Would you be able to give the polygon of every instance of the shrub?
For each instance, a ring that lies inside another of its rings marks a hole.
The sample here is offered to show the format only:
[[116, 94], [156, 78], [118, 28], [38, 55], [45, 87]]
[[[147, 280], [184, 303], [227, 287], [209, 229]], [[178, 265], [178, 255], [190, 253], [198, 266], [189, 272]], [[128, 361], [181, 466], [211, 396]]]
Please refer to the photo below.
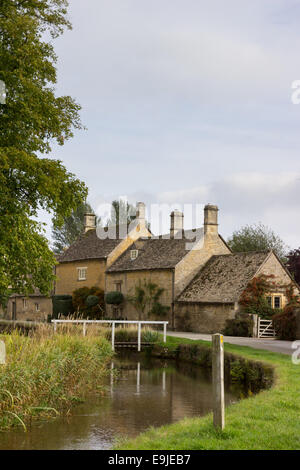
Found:
[[293, 310], [289, 310], [273, 315], [273, 323], [276, 334], [279, 339], [292, 341], [295, 340], [296, 331], [297, 327], [296, 320], [296, 316]]
[[76, 290], [73, 293], [72, 299], [74, 310], [78, 315], [84, 318], [96, 319], [102, 317], [105, 311], [104, 292], [99, 288], [95, 286], [90, 288], [88, 287], [83, 287]]
[[227, 320], [226, 323], [224, 330], [224, 335], [231, 336], [251, 337], [252, 335], [253, 326], [253, 322], [250, 316], [244, 314], [238, 313], [234, 319]]
[[74, 310], [72, 300], [72, 296], [70, 295], [55, 295], [52, 297], [53, 313], [53, 318], [58, 318], [59, 316], [60, 315], [67, 316], [72, 314]]
[[165, 306], [158, 302], [154, 302], [153, 306], [150, 312], [150, 315], [153, 315], [162, 317], [166, 316], [169, 312], [170, 308], [169, 306]]
[[105, 296], [105, 301], [107, 304], [114, 305], [119, 305], [123, 303], [124, 299], [124, 297], [122, 293], [118, 291], [110, 291], [112, 292], [108, 292]]

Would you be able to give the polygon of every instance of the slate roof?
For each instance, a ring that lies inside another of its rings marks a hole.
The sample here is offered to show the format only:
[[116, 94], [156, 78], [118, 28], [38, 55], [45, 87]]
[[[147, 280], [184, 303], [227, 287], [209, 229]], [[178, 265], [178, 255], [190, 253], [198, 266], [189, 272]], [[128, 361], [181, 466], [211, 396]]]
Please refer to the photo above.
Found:
[[249, 282], [255, 275], [260, 267], [269, 256], [270, 252], [248, 252], [246, 253], [236, 253], [212, 256], [191, 282], [177, 298], [176, 300], [180, 302], [197, 302], [220, 303], [233, 303], [239, 300], [240, 296]]
[[100, 239], [97, 235], [96, 230], [89, 230], [87, 233], [83, 234], [62, 254], [58, 257], [58, 261], [61, 263], [81, 260], [96, 259], [105, 259], [122, 240], [118, 238], [116, 239]]
[[[106, 272], [115, 272], [134, 271], [160, 269], [170, 269], [175, 267], [178, 263], [188, 252], [193, 241], [199, 241], [203, 235], [203, 229], [184, 231], [184, 237], [180, 239], [163, 238], [168, 235], [161, 236], [158, 238], [153, 238], [147, 239], [141, 238], [132, 245], [108, 268]], [[138, 258], [131, 260], [130, 251], [136, 249], [138, 250]]]

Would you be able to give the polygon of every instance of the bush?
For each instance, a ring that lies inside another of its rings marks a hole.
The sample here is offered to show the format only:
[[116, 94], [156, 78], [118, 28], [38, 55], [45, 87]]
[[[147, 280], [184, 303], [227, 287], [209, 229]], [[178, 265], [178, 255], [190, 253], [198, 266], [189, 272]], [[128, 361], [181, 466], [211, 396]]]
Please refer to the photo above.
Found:
[[[104, 292], [98, 287], [95, 286], [90, 288], [88, 287], [83, 287], [76, 290], [73, 293], [72, 299], [74, 311], [80, 316], [84, 318], [97, 319], [102, 317], [105, 311]], [[90, 302], [93, 304], [91, 306]]]
[[89, 295], [86, 299], [85, 303], [87, 307], [92, 307], [96, 306], [99, 302], [99, 297], [94, 295]]
[[276, 334], [279, 339], [292, 341], [295, 340], [296, 333], [297, 327], [296, 320], [296, 316], [293, 310], [289, 310], [273, 315], [273, 323]]
[[108, 292], [105, 296], [105, 301], [107, 304], [114, 305], [119, 305], [123, 303], [124, 299], [124, 297], [122, 293], [118, 291], [110, 291], [112, 292]]
[[53, 313], [52, 317], [57, 319], [60, 315], [67, 316], [72, 314], [74, 310], [72, 300], [72, 296], [70, 295], [55, 295], [52, 297]]
[[253, 322], [250, 316], [248, 315], [238, 313], [234, 319], [227, 320], [226, 323], [223, 333], [227, 336], [231, 336], [250, 337], [252, 336], [253, 326]]

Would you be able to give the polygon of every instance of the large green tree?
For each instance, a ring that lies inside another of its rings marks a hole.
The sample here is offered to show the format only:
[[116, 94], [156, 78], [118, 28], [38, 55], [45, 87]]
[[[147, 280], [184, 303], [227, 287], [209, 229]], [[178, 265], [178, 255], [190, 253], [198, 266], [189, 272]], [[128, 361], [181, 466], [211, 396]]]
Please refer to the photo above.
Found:
[[234, 232], [227, 242], [233, 252], [243, 252], [264, 251], [273, 250], [281, 260], [285, 261], [287, 247], [281, 238], [275, 234], [273, 230], [260, 223], [253, 226], [247, 225]]
[[18, 292], [30, 293], [35, 285], [45, 294], [49, 291], [54, 277], [53, 272], [54, 257], [50, 250], [41, 224], [37, 222], [38, 210], [45, 209], [55, 216], [56, 225], [62, 224], [64, 220], [86, 197], [86, 187], [57, 160], [43, 155], [51, 153], [52, 143], [56, 141], [60, 146], [73, 135], [73, 130], [82, 128], [79, 115], [80, 106], [69, 96], [55, 96], [56, 72], [56, 57], [52, 43], [66, 28], [71, 28], [67, 15], [67, 0], [0, 0], [0, 79], [5, 83], [6, 93], [5, 103], [0, 105], [0, 296], [9, 289]]

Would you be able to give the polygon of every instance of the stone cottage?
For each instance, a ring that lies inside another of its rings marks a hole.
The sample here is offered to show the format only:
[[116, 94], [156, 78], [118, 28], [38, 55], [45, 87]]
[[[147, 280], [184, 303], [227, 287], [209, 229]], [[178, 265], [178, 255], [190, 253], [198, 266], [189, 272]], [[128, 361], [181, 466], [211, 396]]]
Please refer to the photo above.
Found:
[[287, 300], [284, 286], [293, 283], [295, 293], [299, 293], [298, 287], [287, 270], [282, 264], [276, 255], [272, 252], [265, 252], [234, 253], [223, 255], [212, 256], [202, 269], [201, 268], [196, 276], [176, 299], [175, 310], [175, 327], [179, 330], [192, 331], [204, 333], [211, 333], [223, 330], [227, 319], [234, 318], [239, 308], [239, 299], [250, 281], [255, 277], [262, 275], [274, 275], [272, 282], [281, 287], [276, 287], [266, 295], [271, 308], [283, 308]]
[[6, 310], [3, 315], [6, 318], [11, 320], [28, 321], [47, 321], [48, 317], [52, 315], [52, 299], [41, 294], [39, 290], [36, 288], [34, 293], [27, 296], [20, 294], [14, 294], [9, 297], [7, 306]]
[[121, 227], [114, 233], [107, 233], [107, 238], [100, 238], [97, 233], [95, 222], [96, 218], [94, 214], [86, 214], [85, 219], [84, 232], [58, 259], [59, 264], [56, 267], [56, 272], [57, 280], [55, 286], [55, 295], [65, 294], [72, 295], [73, 291], [79, 288], [96, 286], [105, 291], [106, 269], [111, 266], [116, 259], [137, 240], [141, 237], [151, 237], [145, 219], [145, 205], [142, 203], [137, 203], [137, 209], [136, 218], [130, 226], [127, 234], [127, 227]]
[[[161, 304], [169, 308], [168, 320], [171, 328], [175, 328], [175, 314], [174, 307], [176, 298], [193, 278], [202, 266], [214, 255], [229, 254], [230, 250], [218, 232], [218, 208], [213, 205], [206, 205], [204, 211], [204, 226], [200, 229], [185, 231], [183, 223], [183, 214], [179, 211], [171, 212], [170, 233], [157, 237], [146, 238], [141, 237], [107, 268], [105, 290], [110, 291], [115, 290], [115, 285], [127, 298], [134, 293], [134, 287], [140, 282], [152, 282], [165, 290], [159, 300]], [[125, 304], [121, 307], [123, 316], [129, 319], [136, 319], [138, 313], [134, 306], [129, 302], [125, 300]]]

